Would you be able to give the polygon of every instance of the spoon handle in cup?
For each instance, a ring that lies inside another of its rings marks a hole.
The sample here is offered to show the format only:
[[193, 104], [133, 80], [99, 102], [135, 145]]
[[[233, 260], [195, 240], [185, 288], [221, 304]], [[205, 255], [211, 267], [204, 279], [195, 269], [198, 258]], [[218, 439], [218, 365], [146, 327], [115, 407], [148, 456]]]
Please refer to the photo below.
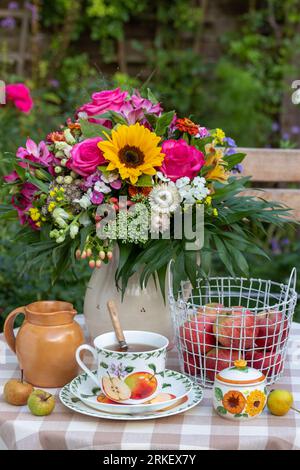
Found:
[[111, 300], [107, 302], [107, 306], [109, 311], [113, 326], [116, 336], [121, 348], [125, 350], [128, 349], [128, 348], [123, 331], [122, 327], [121, 326], [117, 308], [114, 301], [112, 300]]

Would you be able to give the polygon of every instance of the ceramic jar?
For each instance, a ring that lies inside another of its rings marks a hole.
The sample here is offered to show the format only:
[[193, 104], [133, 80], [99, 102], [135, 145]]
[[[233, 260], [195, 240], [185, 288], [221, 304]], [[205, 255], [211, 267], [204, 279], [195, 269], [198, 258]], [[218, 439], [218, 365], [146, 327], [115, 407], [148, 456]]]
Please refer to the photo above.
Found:
[[[10, 348], [16, 353], [20, 367], [23, 371], [25, 380], [35, 386], [40, 387], [61, 387], [72, 380], [78, 373], [78, 366], [75, 356], [76, 349], [84, 342], [84, 335], [82, 329], [74, 319], [76, 312], [71, 303], [59, 301], [38, 301], [26, 306], [20, 307], [11, 312], [6, 319], [4, 326], [4, 336]], [[16, 336], [14, 332], [14, 321], [20, 313], [25, 314], [25, 319]]]
[[213, 405], [216, 412], [221, 416], [227, 419], [234, 420], [248, 420], [259, 416], [262, 412], [265, 406], [267, 399], [266, 379], [262, 372], [248, 366], [246, 360], [238, 360], [234, 362], [234, 366], [224, 369], [216, 375], [213, 390]]

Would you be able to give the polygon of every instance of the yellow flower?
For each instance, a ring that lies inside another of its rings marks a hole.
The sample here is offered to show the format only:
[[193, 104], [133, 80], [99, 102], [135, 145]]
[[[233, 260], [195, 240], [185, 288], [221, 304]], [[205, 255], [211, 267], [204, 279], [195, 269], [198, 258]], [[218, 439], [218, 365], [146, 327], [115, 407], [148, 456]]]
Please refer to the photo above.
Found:
[[130, 179], [131, 184], [135, 184], [141, 174], [152, 175], [156, 174], [156, 167], [161, 166], [164, 156], [161, 149], [158, 145], [161, 139], [153, 132], [138, 123], [135, 124], [130, 126], [124, 125], [120, 125], [116, 130], [112, 130], [111, 137], [107, 136], [109, 140], [99, 142], [98, 147], [102, 150], [104, 157], [109, 163], [107, 167], [107, 171], [118, 170], [122, 179]]
[[29, 210], [29, 214], [32, 220], [36, 222], [37, 221], [40, 219], [40, 213], [38, 209], [36, 208], [30, 208]]
[[41, 226], [41, 222], [39, 220], [37, 223], [36, 221], [36, 226], [40, 227]]
[[218, 209], [214, 208], [213, 210], [213, 214], [216, 218], [217, 217], [219, 213], [218, 214]]
[[215, 180], [224, 183], [227, 181], [229, 175], [226, 169], [226, 163], [223, 159], [223, 151], [220, 149], [216, 149], [212, 144], [207, 144], [205, 147], [206, 159], [205, 166], [212, 167], [205, 176], [207, 180]]
[[53, 202], [51, 202], [48, 206], [48, 212], [52, 212], [56, 206], [57, 205]]
[[216, 143], [218, 143], [222, 144], [224, 140], [225, 136], [225, 133], [222, 129], [218, 128], [217, 127], [212, 135], [214, 138]]
[[204, 202], [206, 205], [210, 206], [212, 203], [212, 198], [211, 196], [207, 196]]
[[264, 393], [262, 391], [258, 390], [254, 390], [248, 395], [247, 400], [245, 411], [245, 412], [251, 416], [254, 416], [260, 413], [263, 409], [265, 405], [266, 401], [266, 397]]
[[54, 190], [51, 190], [49, 194], [50, 194], [51, 197], [54, 197], [56, 193]]

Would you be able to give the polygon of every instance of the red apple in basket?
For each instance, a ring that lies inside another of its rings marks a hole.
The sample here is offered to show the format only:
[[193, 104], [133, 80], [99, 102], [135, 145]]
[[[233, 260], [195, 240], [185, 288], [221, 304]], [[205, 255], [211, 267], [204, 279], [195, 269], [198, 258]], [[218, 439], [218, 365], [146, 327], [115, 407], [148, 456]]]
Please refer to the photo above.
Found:
[[201, 375], [201, 364], [203, 357], [204, 356], [194, 355], [185, 351], [183, 351], [184, 366], [184, 370], [186, 374], [193, 376], [197, 376]]
[[288, 321], [286, 317], [283, 321], [283, 313], [276, 311], [270, 311], [258, 315], [257, 320], [257, 334], [256, 345], [260, 348], [266, 348], [264, 349], [272, 348], [272, 349], [276, 348], [279, 342], [282, 343], [287, 338], [288, 330]]
[[256, 331], [255, 326], [255, 315], [242, 307], [231, 307], [234, 309], [228, 312], [224, 312], [218, 316], [213, 326], [213, 330], [216, 336], [217, 341], [223, 346], [228, 348], [247, 349], [254, 347]]
[[228, 367], [233, 366], [234, 361], [239, 359], [240, 355], [238, 351], [234, 350], [219, 348], [214, 348], [207, 353], [206, 357], [203, 361], [203, 365], [206, 370], [206, 378], [214, 382], [215, 374]]
[[180, 340], [183, 347], [186, 350], [197, 355], [206, 353], [208, 351], [216, 344], [215, 338], [213, 332], [213, 322], [208, 318], [209, 316], [202, 314], [198, 314], [185, 322], [180, 328], [179, 331]]
[[262, 371], [262, 372], [267, 378], [273, 374], [277, 374], [282, 371], [283, 367], [282, 356], [279, 354], [273, 353], [271, 350], [267, 351], [257, 350], [255, 351], [250, 351], [246, 352], [246, 360], [248, 361], [248, 365]]
[[224, 306], [222, 305], [224, 304], [214, 303], [209, 303], [204, 306], [200, 306], [198, 309], [198, 314], [202, 315], [202, 313], [206, 317], [208, 322], [214, 322], [218, 314], [218, 312], [219, 314]]

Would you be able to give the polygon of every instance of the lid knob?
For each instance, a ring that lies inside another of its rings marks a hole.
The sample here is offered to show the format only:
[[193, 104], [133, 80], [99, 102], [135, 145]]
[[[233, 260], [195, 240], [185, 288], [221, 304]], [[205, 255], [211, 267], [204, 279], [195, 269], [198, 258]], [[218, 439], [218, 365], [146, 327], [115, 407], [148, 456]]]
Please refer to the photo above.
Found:
[[247, 367], [247, 361], [243, 359], [239, 359], [239, 360], [234, 361], [234, 366], [239, 369], [243, 369]]

